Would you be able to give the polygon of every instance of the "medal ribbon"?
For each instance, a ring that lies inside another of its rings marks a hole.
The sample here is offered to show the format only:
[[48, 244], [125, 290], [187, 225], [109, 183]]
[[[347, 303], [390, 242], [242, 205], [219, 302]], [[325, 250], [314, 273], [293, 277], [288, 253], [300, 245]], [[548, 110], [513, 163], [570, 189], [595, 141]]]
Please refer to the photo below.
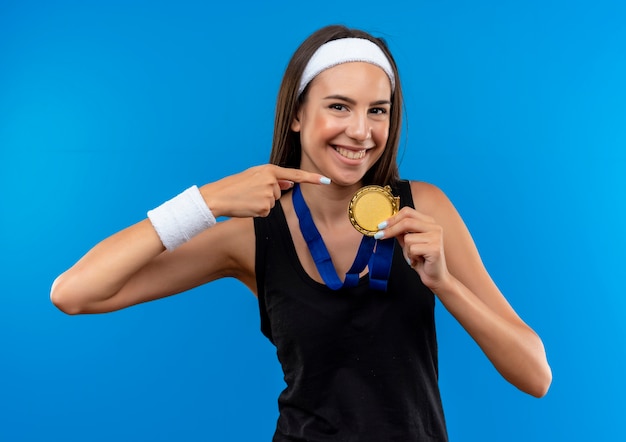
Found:
[[385, 291], [387, 286], [393, 254], [395, 239], [376, 240], [372, 237], [364, 235], [353, 263], [342, 282], [337, 274], [326, 246], [317, 228], [314, 223], [309, 209], [302, 195], [299, 185], [296, 184], [293, 189], [292, 198], [296, 214], [299, 220], [300, 229], [319, 272], [325, 284], [333, 290], [352, 287], [358, 284], [360, 274], [368, 263], [370, 271], [370, 288], [377, 290]]

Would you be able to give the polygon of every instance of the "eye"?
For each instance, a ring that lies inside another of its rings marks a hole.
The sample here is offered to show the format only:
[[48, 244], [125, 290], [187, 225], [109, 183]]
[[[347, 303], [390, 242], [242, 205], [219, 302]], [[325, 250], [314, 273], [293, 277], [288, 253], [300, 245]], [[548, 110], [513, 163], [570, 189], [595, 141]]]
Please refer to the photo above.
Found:
[[333, 110], [342, 111], [348, 110], [346, 109], [348, 108], [344, 105], [340, 103], [334, 103], [330, 105], [329, 104], [329, 108]]
[[378, 107], [370, 109], [370, 113], [377, 115], [384, 115], [388, 113], [388, 110], [385, 108], [381, 107]]

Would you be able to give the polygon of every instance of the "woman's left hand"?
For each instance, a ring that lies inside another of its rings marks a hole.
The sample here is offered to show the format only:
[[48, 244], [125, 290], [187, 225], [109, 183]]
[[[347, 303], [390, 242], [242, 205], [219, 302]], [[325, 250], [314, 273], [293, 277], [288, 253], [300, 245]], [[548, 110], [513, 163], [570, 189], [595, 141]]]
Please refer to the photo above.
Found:
[[446, 263], [444, 249], [443, 228], [431, 217], [408, 207], [404, 207], [395, 215], [382, 224], [384, 238], [396, 237], [403, 250], [404, 256], [410, 266], [418, 272], [423, 283], [434, 292], [448, 281], [450, 276]]

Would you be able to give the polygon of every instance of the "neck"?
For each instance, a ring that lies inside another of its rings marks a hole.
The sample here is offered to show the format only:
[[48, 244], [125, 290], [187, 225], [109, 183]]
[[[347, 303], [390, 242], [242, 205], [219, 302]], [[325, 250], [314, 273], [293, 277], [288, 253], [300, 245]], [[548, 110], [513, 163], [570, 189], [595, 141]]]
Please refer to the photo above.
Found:
[[300, 184], [301, 191], [307, 205], [316, 224], [319, 227], [324, 225], [329, 226], [336, 226], [338, 221], [348, 221], [347, 210], [349, 202], [356, 191], [361, 187], [361, 183], [357, 183], [351, 186], [339, 186], [331, 183], [330, 185], [304, 184]]

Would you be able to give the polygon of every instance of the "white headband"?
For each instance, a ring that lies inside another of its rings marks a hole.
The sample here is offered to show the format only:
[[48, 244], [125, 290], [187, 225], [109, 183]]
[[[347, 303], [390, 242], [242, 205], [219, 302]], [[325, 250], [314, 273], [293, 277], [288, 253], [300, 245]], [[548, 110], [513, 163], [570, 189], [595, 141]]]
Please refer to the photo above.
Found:
[[366, 62], [377, 66], [384, 70], [390, 80], [392, 92], [395, 90], [395, 76], [390, 62], [380, 47], [373, 42], [367, 39], [357, 38], [344, 38], [327, 42], [318, 48], [309, 61], [302, 75], [298, 91], [298, 96], [302, 93], [308, 84], [318, 75], [325, 70], [343, 63], [354, 62]]

